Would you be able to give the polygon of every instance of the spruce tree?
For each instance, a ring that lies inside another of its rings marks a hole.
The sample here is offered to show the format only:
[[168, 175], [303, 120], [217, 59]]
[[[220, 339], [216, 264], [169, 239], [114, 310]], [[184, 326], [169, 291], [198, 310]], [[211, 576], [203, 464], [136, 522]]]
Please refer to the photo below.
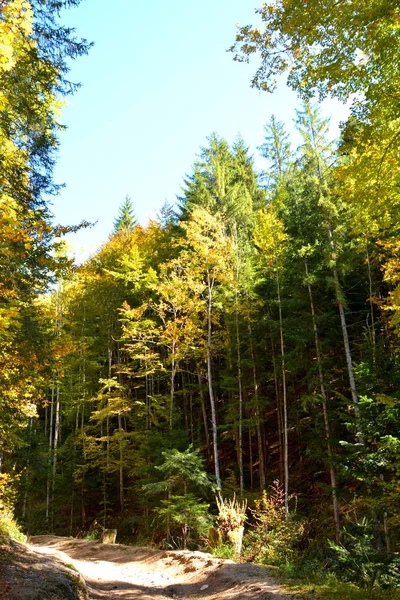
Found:
[[134, 228], [138, 223], [135, 215], [131, 199], [129, 195], [126, 195], [124, 202], [120, 206], [118, 215], [114, 222], [113, 234], [124, 231], [127, 232], [132, 232]]

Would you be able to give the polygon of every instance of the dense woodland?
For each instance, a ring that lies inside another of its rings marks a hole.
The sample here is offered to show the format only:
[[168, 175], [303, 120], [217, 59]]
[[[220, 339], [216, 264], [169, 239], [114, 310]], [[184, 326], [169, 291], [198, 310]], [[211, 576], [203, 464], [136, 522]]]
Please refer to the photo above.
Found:
[[[67, 258], [61, 236], [74, 227], [54, 227], [48, 196], [57, 192], [51, 175], [57, 143], [59, 96], [74, 90], [68, 79], [68, 60], [88, 51], [89, 45], [57, 22], [60, 7], [78, 2], [4, 0], [0, 2], [0, 140], [0, 264], [0, 494], [2, 511], [13, 510], [24, 531], [79, 535], [116, 526], [122, 539], [177, 547], [200, 544], [217, 508], [215, 497], [248, 501], [249, 534], [245, 546], [248, 558], [259, 559], [275, 530], [285, 544], [274, 558], [282, 559], [289, 548], [299, 557], [312, 549], [336, 555], [362, 583], [379, 583], [373, 564], [385, 565], [393, 581], [400, 540], [399, 484], [400, 420], [399, 104], [399, 7], [397, 2], [324, 2], [288, 0], [261, 7], [262, 28], [241, 27], [233, 51], [238, 61], [262, 57], [252, 85], [271, 90], [274, 76], [287, 71], [289, 84], [300, 93], [299, 109], [294, 117], [300, 145], [295, 148], [284, 124], [271, 117], [260, 137], [264, 171], [256, 172], [245, 141], [240, 138], [231, 146], [214, 132], [195, 161], [175, 205], [164, 204], [157, 219], [143, 227], [136, 222], [134, 208], [139, 199], [116, 199], [116, 216], [110, 236], [96, 254], [80, 266]], [[316, 101], [330, 94], [353, 103], [337, 144], [330, 140], [329, 124], [321, 115]], [[348, 549], [370, 566], [364, 576], [349, 565]]]

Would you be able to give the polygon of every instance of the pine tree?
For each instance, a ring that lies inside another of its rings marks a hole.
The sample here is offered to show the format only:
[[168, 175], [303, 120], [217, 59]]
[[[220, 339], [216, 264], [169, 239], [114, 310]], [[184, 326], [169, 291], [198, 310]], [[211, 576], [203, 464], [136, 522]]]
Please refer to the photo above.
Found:
[[137, 224], [137, 220], [135, 216], [131, 198], [127, 195], [124, 201], [119, 208], [119, 213], [114, 222], [113, 233], [126, 232], [131, 233]]

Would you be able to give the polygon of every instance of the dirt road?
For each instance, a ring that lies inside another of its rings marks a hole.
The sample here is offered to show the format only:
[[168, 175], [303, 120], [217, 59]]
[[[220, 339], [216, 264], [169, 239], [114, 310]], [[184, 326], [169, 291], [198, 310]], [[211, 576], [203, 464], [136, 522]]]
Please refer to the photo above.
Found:
[[288, 600], [289, 596], [285, 594], [283, 588], [269, 577], [264, 568], [249, 564], [237, 564], [232, 561], [217, 559], [206, 553], [183, 551], [162, 551], [118, 545], [103, 544], [93, 541], [81, 540], [51, 536], [35, 536], [29, 541], [34, 550], [47, 555], [55, 555], [72, 564], [83, 576], [87, 584], [91, 600], [172, 600]]

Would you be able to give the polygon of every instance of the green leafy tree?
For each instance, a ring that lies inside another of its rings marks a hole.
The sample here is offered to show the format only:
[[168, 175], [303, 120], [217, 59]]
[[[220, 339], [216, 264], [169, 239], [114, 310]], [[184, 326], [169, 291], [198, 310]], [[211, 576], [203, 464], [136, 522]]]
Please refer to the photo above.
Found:
[[261, 56], [261, 64], [252, 81], [252, 86], [272, 91], [276, 84], [276, 75], [288, 71], [288, 84], [297, 91], [306, 96], [316, 91], [322, 96], [332, 95], [344, 100], [356, 94], [353, 104], [358, 115], [363, 107], [365, 117], [381, 102], [390, 107], [392, 118], [398, 116], [396, 97], [399, 77], [397, 65], [400, 49], [397, 33], [399, 10], [397, 2], [393, 0], [361, 4], [357, 2], [342, 2], [338, 5], [334, 0], [330, 0], [322, 6], [315, 0], [305, 3], [300, 0], [281, 1], [274, 3], [266, 3], [256, 11], [261, 18], [262, 27], [247, 26], [239, 28], [235, 44], [232, 48], [236, 60], [246, 61], [256, 52]]
[[52, 279], [62, 271], [68, 261], [57, 253], [56, 237], [66, 232], [69, 227], [53, 227], [48, 198], [59, 189], [52, 178], [58, 144], [57, 134], [63, 128], [58, 119], [63, 97], [72, 92], [75, 86], [67, 80], [68, 60], [87, 52], [89, 44], [75, 37], [70, 28], [62, 26], [59, 21], [62, 8], [79, 4], [78, 0], [54, 2], [13, 0], [0, 3], [0, 148], [0, 267], [2, 275], [0, 286], [0, 325], [2, 341], [0, 376], [0, 393], [3, 399], [1, 410], [2, 430], [0, 445], [0, 472], [8, 467], [3, 458], [22, 443], [24, 428], [36, 415], [39, 404], [44, 399], [49, 358], [46, 354], [46, 329], [42, 324], [37, 303], [38, 296], [44, 292]]

